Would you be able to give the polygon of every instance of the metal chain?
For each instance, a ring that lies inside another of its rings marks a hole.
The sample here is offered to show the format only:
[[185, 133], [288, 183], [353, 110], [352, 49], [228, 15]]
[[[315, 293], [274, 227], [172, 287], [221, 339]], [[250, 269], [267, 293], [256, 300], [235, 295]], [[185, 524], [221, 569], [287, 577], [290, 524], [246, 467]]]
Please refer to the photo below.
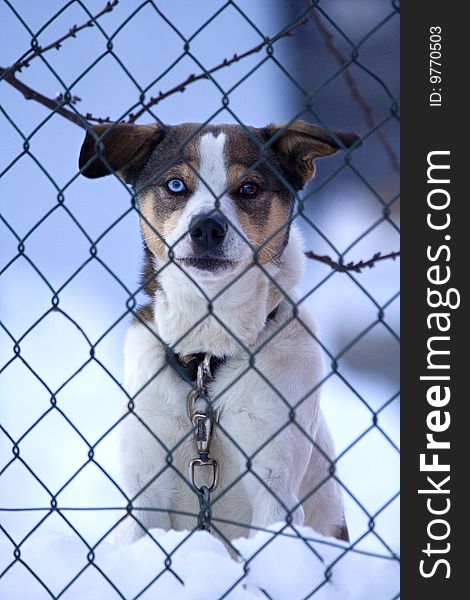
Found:
[[200, 510], [198, 516], [198, 529], [203, 530], [210, 532], [211, 520], [210, 492], [207, 486], [204, 485], [197, 489]]
[[[195, 441], [198, 457], [189, 461], [189, 478], [198, 497], [200, 509], [198, 517], [198, 528], [203, 530], [210, 531], [211, 519], [210, 494], [218, 485], [219, 466], [216, 460], [209, 457], [210, 448], [214, 426], [216, 420], [207, 386], [208, 382], [212, 379], [211, 364], [212, 353], [208, 352], [198, 366], [197, 377], [197, 387], [188, 394], [187, 401], [187, 408], [188, 416], [194, 428]], [[196, 482], [196, 471], [198, 467], [212, 468], [211, 484], [198, 486]], [[199, 399], [205, 401], [205, 408], [196, 411], [196, 403]]]

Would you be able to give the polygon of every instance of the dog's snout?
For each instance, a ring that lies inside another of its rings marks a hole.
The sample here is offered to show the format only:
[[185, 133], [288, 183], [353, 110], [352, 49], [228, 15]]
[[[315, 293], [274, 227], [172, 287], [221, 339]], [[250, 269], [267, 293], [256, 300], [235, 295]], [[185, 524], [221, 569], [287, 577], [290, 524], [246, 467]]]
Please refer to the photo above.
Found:
[[221, 245], [226, 235], [228, 228], [228, 224], [224, 217], [216, 212], [209, 215], [198, 215], [193, 217], [189, 226], [189, 230], [190, 236], [194, 244], [205, 250], [209, 250], [214, 249]]

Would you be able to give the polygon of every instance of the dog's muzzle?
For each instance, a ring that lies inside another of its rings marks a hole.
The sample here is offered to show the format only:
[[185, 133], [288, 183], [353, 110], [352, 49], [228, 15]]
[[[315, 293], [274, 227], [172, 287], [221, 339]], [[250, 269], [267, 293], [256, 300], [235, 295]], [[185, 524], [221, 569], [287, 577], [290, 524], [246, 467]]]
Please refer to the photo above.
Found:
[[237, 261], [227, 257], [227, 234], [229, 227], [227, 220], [217, 212], [195, 215], [191, 220], [188, 229], [188, 237], [190, 238], [192, 249], [187, 256], [177, 259], [187, 267], [191, 267], [213, 275], [225, 272], [236, 265]]

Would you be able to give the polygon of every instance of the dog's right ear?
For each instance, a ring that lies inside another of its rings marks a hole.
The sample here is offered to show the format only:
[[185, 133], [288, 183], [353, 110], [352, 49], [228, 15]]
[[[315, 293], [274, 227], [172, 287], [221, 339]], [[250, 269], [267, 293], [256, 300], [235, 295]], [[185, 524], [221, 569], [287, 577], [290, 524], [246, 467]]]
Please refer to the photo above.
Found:
[[111, 125], [95, 125], [88, 130], [80, 152], [79, 167], [82, 174], [89, 178], [98, 178], [114, 173], [118, 175], [127, 182], [129, 178], [129, 174], [143, 163], [163, 135], [164, 129], [157, 124], [147, 125], [137, 125], [126, 123], [119, 123]]

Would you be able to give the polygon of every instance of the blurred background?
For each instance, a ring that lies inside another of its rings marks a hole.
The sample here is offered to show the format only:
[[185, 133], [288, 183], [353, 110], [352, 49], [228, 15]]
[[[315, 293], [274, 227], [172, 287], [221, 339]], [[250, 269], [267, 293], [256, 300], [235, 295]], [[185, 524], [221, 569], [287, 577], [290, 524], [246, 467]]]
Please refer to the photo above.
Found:
[[[92, 182], [78, 175], [77, 160], [84, 133], [79, 127], [0, 81], [0, 426], [0, 520], [4, 533], [19, 543], [35, 526], [40, 530], [78, 532], [93, 544], [113, 526], [124, 500], [108, 476], [117, 474], [115, 424], [122, 412], [123, 340], [130, 318], [125, 302], [137, 290], [142, 257], [137, 213], [131, 209], [131, 194], [115, 176]], [[188, 121], [237, 122], [258, 126], [300, 118], [360, 135], [365, 142], [346, 162], [340, 154], [317, 165], [317, 177], [303, 193], [303, 211], [295, 219], [304, 232], [306, 249], [347, 262], [370, 258], [377, 252], [387, 253], [399, 249], [398, 153], [399, 19], [393, 3], [386, 0], [323, 0], [306, 23], [271, 46], [217, 71], [212, 80], [200, 80], [153, 106], [153, 115], [168, 124]], [[398, 431], [398, 261], [386, 260], [360, 273], [339, 273], [310, 260], [301, 287], [307, 303], [317, 322], [327, 366], [336, 358], [337, 369], [323, 386], [322, 403], [340, 456], [338, 471], [345, 488], [346, 511], [352, 542], [370, 531], [372, 515], [375, 534], [366, 535], [368, 546], [385, 553], [384, 543], [397, 549], [399, 472]], [[139, 109], [142, 91], [146, 99], [261, 43], [266, 36], [273, 37], [296, 21], [308, 6], [301, 0], [215, 1], [194, 2], [167, 0], [156, 2], [121, 2], [92, 26], [36, 59], [16, 77], [51, 99], [68, 91], [81, 99], [74, 107], [78, 112], [118, 120]], [[9, 67], [31, 48], [32, 39], [44, 47], [104, 8], [103, 0], [1, 1], [0, 66]], [[51, 497], [64, 511], [50, 513]], [[151, 122], [153, 117], [146, 113], [138, 122]], [[114, 506], [114, 511], [86, 510]]]

